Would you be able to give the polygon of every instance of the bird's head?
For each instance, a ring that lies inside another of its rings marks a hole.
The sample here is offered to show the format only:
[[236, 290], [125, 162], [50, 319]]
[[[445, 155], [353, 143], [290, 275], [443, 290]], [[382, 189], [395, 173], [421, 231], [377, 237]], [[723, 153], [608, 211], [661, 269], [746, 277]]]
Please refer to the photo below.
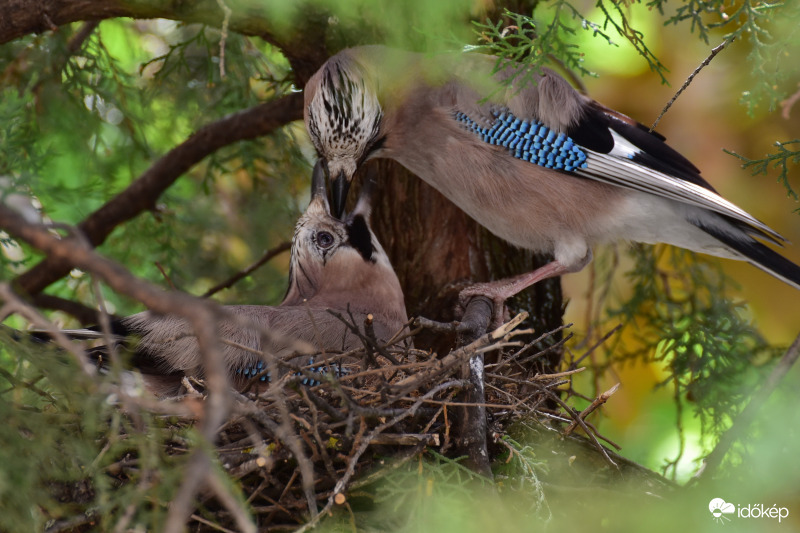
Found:
[[386, 254], [369, 226], [371, 189], [374, 185], [374, 179], [366, 179], [356, 208], [341, 219], [332, 215], [327, 198], [323, 162], [319, 160], [314, 168], [312, 179], [312, 199], [307, 209], [297, 223], [292, 243], [292, 251], [289, 288], [283, 302], [284, 306], [298, 304], [305, 299], [333, 296], [342, 293], [354, 293], [383, 286], [394, 292], [400, 291], [399, 283]]
[[383, 113], [374, 82], [360, 63], [349, 54], [344, 53], [331, 58], [308, 82], [305, 89], [305, 103], [304, 116], [307, 129], [318, 154], [331, 181], [331, 202], [333, 215], [338, 218], [342, 217], [350, 184], [358, 167], [381, 145], [380, 135]]

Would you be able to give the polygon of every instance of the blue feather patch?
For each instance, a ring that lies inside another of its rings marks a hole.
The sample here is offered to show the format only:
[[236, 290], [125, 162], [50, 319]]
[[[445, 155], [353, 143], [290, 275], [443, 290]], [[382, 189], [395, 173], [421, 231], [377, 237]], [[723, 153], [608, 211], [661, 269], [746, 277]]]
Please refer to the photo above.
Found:
[[462, 112], [457, 112], [454, 117], [484, 141], [490, 144], [506, 147], [514, 157], [548, 168], [566, 171], [571, 171], [581, 168], [586, 168], [586, 153], [568, 136], [563, 133], [557, 133], [535, 120], [528, 121], [519, 119], [509, 112], [492, 112], [496, 119], [490, 128], [482, 127], [467, 115]]
[[[236, 370], [236, 375], [242, 375], [246, 378], [252, 378], [262, 373], [265, 368], [264, 362], [259, 360], [253, 365], [242, 368]], [[258, 381], [267, 382], [271, 381], [271, 372], [268, 372], [260, 377]]]
[[[247, 378], [253, 378], [262, 373], [266, 368], [264, 361], [259, 361], [254, 364], [243, 368], [238, 369], [235, 371], [237, 375], [241, 375]], [[320, 384], [320, 381], [307, 377], [303, 377], [301, 383], [306, 386], [315, 386]], [[308, 369], [311, 373], [325, 374], [327, 370], [327, 366], [321, 365], [316, 367], [312, 367]], [[259, 377], [259, 381], [264, 382], [271, 382], [271, 371]], [[348, 373], [346, 369], [336, 368], [334, 373], [338, 378]], [[310, 357], [307, 364], [310, 365], [314, 364], [314, 358]], [[298, 372], [293, 375], [300, 377], [302, 374]]]

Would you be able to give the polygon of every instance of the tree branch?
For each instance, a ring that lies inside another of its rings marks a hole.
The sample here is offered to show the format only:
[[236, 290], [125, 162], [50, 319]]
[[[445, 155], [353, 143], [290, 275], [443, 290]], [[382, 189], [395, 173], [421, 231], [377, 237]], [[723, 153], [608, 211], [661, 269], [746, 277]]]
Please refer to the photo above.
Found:
[[[28, 34], [56, 30], [62, 25], [85, 20], [103, 20], [116, 17], [147, 18], [163, 18], [216, 25], [221, 25], [224, 14], [215, 0], [205, 0], [189, 2], [172, 1], [80, 0], [2, 0], [0, 6], [4, 15], [0, 22], [0, 45]], [[266, 8], [260, 11], [251, 10], [235, 10], [229, 24], [229, 30], [251, 35], [258, 35], [264, 33], [264, 28], [271, 25]]]
[[261, 5], [253, 2], [234, 4], [228, 18], [216, 0], [195, 0], [190, 2], [173, 0], [0, 0], [0, 45], [29, 34], [56, 31], [63, 25], [80, 21], [98, 21], [119, 17], [142, 19], [160, 18], [219, 27], [225, 22], [227, 31], [250, 36], [257, 36], [285, 50], [298, 84], [302, 85], [321, 65], [329, 55], [325, 45], [328, 13], [310, 13], [306, 9], [286, 25], [288, 31], [284, 35], [275, 25], [275, 17], [268, 5]]
[[[127, 188], [79, 224], [78, 228], [94, 247], [102, 244], [116, 226], [133, 218], [142, 212], [153, 208], [159, 196], [185, 172], [212, 152], [240, 140], [250, 139], [267, 134], [288, 123], [302, 118], [302, 93], [294, 93], [275, 100], [229, 116], [203, 127], [182, 143], [165, 154]], [[74, 265], [67, 260], [66, 256], [56, 254], [48, 257], [15, 280], [15, 285], [28, 294], [35, 295], [52, 283], [69, 273]]]

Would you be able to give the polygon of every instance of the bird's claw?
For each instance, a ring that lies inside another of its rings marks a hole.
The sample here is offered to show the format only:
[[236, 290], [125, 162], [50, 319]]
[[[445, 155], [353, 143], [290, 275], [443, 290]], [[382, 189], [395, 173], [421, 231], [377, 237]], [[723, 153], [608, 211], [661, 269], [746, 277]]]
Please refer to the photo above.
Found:
[[492, 302], [492, 318], [490, 324], [490, 330], [494, 330], [510, 319], [510, 313], [508, 309], [505, 305], [506, 296], [498, 292], [496, 284], [490, 283], [478, 283], [464, 289], [459, 293], [458, 302], [459, 311], [463, 315], [468, 305], [473, 298], [478, 297], [484, 297]]

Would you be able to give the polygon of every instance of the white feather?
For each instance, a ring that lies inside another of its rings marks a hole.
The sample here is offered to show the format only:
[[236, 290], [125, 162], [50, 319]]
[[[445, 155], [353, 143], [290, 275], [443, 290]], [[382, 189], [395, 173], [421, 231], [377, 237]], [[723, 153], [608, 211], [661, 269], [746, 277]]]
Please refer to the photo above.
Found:
[[782, 236], [737, 206], [712, 191], [694, 183], [642, 166], [628, 159], [627, 155], [633, 155], [637, 150], [627, 141], [613, 132], [616, 144], [610, 154], [604, 154], [585, 149], [587, 156], [587, 168], [576, 172], [580, 175], [600, 181], [666, 198], [712, 211], [732, 218], [754, 227], [779, 242], [786, 240]]

